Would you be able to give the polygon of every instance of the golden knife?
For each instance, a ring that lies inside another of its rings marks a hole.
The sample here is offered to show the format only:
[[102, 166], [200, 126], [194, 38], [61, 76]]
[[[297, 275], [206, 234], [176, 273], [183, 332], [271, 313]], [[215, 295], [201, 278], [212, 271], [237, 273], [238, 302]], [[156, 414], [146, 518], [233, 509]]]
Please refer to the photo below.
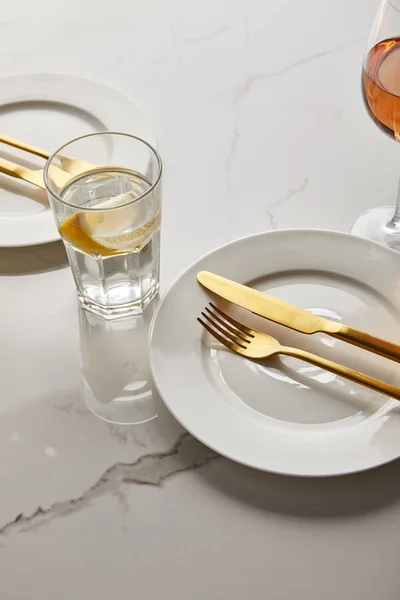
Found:
[[400, 346], [376, 337], [360, 330], [317, 316], [306, 310], [287, 302], [215, 274], [206, 271], [198, 272], [197, 279], [202, 285], [219, 296], [256, 314], [270, 320], [302, 333], [307, 334], [322, 332], [392, 360], [400, 362]]

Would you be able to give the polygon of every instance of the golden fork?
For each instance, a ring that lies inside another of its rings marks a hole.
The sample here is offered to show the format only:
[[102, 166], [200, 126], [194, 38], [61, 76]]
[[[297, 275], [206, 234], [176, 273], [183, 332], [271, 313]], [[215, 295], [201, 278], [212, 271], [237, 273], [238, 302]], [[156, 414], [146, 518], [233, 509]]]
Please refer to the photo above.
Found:
[[[13, 177], [24, 180], [40, 188], [45, 189], [43, 174], [44, 170], [42, 169], [29, 169], [15, 163], [2, 158], [0, 158], [0, 172]], [[71, 180], [72, 175], [52, 165], [51, 177], [56, 183], [58, 187], [62, 188]]]
[[234, 352], [251, 359], [265, 359], [277, 354], [286, 355], [300, 359], [357, 383], [400, 401], [400, 388], [383, 382], [374, 378], [303, 350], [281, 345], [275, 338], [247, 327], [230, 317], [210, 302], [211, 310], [207, 307], [201, 314], [205, 321], [201, 317], [197, 319], [206, 330], [222, 344]]
[[[59, 155], [58, 157], [62, 170], [74, 176], [95, 168], [95, 165], [79, 159]], [[0, 133], [0, 142], [4, 143], [11, 146], [46, 159], [50, 157], [50, 153], [46, 151], [10, 137]]]

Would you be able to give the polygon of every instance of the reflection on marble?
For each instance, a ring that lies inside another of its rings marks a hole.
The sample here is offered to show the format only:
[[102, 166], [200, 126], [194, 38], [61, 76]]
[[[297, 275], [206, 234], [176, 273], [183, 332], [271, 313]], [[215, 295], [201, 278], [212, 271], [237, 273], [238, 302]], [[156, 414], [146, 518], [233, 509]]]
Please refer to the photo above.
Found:
[[145, 310], [142, 314], [114, 320], [108, 320], [87, 311], [80, 307], [79, 312], [82, 380], [84, 402], [89, 409], [99, 417], [111, 423], [120, 424], [139, 424], [155, 418], [157, 414], [153, 396], [153, 385], [148, 356], [147, 345], [149, 325], [160, 299], [156, 298]]

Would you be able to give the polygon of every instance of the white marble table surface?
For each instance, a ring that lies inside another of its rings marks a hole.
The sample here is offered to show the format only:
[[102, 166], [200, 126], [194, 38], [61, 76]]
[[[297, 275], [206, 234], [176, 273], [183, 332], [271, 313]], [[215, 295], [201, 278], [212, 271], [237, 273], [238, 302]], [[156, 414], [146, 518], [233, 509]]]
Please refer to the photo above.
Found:
[[[112, 427], [85, 410], [81, 397], [80, 340], [74, 285], [60, 243], [28, 249], [0, 250], [0, 600], [100, 600], [123, 598], [182, 600], [234, 600], [265, 598], [394, 600], [399, 598], [400, 461], [368, 473], [327, 480], [303, 480], [253, 472], [214, 455], [183, 431], [153, 393], [159, 417], [137, 427]], [[400, 163], [398, 149], [368, 121], [360, 96], [360, 67], [366, 40], [378, 2], [374, 0], [290, 0], [147, 0], [116, 0], [108, 4], [87, 0], [22, 0], [3, 4], [0, 14], [0, 76], [18, 72], [61, 71], [97, 79], [121, 89], [145, 107], [157, 130], [165, 166], [162, 250], [162, 286], [164, 291], [185, 266], [214, 247], [239, 236], [275, 228], [310, 226], [347, 231], [358, 213], [372, 205], [390, 203], [395, 194]]]

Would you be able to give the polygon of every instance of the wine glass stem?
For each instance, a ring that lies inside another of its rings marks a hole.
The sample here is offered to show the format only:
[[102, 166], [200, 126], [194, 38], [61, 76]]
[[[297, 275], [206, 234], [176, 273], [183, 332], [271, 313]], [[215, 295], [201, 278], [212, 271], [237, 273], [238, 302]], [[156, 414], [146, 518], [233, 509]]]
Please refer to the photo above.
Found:
[[400, 178], [399, 181], [397, 192], [397, 199], [396, 203], [395, 212], [392, 219], [388, 224], [390, 226], [396, 228], [400, 228]]

